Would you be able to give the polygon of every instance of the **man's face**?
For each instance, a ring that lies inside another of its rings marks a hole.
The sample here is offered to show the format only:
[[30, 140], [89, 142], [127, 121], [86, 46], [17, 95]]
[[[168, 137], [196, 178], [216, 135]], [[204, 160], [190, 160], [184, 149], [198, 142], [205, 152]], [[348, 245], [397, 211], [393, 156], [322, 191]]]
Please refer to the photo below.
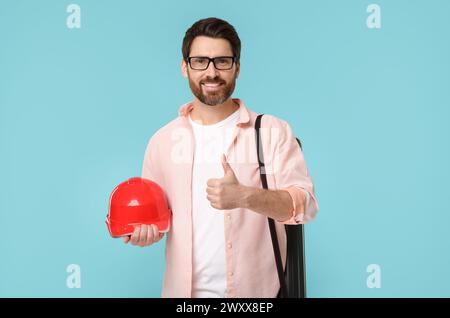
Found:
[[[240, 65], [235, 62], [230, 70], [217, 70], [211, 60], [207, 70], [193, 70], [183, 59], [182, 64], [182, 72], [185, 77], [189, 79], [189, 83], [191, 90], [196, 98], [206, 105], [214, 106], [224, 103], [232, 94], [234, 90], [236, 80], [239, 74]], [[208, 57], [210, 58], [226, 56], [233, 56], [231, 45], [226, 39], [218, 39], [202, 36], [197, 36], [192, 43], [189, 57]]]

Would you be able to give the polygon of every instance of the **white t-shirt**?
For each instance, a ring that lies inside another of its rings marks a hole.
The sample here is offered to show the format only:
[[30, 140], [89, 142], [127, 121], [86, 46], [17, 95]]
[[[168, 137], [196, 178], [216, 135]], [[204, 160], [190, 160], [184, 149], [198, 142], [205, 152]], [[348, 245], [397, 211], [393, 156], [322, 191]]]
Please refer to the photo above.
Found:
[[220, 122], [210, 125], [202, 125], [193, 121], [189, 115], [189, 120], [193, 129], [195, 140], [195, 150], [192, 181], [193, 249], [193, 258], [192, 297], [196, 298], [201, 297], [209, 298], [218, 297], [225, 297], [226, 285], [226, 267], [224, 221], [224, 211], [213, 208], [207, 198], [207, 181], [212, 178], [222, 178], [224, 173], [221, 161], [221, 157], [229, 147], [239, 114], [239, 109], [235, 112]]

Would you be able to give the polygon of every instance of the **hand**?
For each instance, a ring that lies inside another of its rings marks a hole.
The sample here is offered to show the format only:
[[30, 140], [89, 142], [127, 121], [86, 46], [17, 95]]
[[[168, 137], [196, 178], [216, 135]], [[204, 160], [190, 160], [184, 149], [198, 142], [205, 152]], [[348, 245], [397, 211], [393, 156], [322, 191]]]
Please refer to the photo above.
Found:
[[136, 245], [142, 247], [151, 245], [161, 240], [165, 233], [159, 233], [157, 226], [153, 224], [151, 225], [143, 224], [139, 226], [136, 226], [132, 235], [130, 236], [126, 236], [122, 239], [126, 245], [131, 240], [132, 245]]
[[224, 209], [233, 209], [242, 206], [242, 202], [243, 188], [240, 184], [234, 172], [229, 164], [226, 160], [225, 155], [222, 155], [222, 164], [224, 171], [224, 177], [219, 179], [209, 179], [207, 183], [207, 198], [210, 202], [212, 207], [223, 210]]

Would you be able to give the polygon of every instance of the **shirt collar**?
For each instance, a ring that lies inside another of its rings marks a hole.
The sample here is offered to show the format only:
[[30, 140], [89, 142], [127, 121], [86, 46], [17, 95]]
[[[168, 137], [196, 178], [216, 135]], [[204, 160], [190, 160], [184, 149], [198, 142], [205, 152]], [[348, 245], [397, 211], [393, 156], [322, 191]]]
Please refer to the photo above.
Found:
[[[248, 110], [244, 103], [240, 99], [236, 98], [232, 100], [239, 104], [239, 116], [238, 120], [237, 125], [249, 123], [250, 119], [249, 111]], [[194, 105], [190, 102], [183, 105], [179, 108], [179, 116], [182, 116], [187, 117], [190, 111], [193, 109]]]

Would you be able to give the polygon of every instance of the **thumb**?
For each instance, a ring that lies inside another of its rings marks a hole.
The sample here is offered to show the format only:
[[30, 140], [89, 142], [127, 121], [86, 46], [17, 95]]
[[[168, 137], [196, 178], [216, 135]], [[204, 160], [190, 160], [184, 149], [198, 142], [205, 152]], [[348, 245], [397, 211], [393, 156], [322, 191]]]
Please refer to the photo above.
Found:
[[231, 167], [227, 161], [226, 157], [223, 153], [222, 158], [222, 165], [224, 170], [224, 174], [227, 175], [233, 175], [234, 177], [234, 172]]

